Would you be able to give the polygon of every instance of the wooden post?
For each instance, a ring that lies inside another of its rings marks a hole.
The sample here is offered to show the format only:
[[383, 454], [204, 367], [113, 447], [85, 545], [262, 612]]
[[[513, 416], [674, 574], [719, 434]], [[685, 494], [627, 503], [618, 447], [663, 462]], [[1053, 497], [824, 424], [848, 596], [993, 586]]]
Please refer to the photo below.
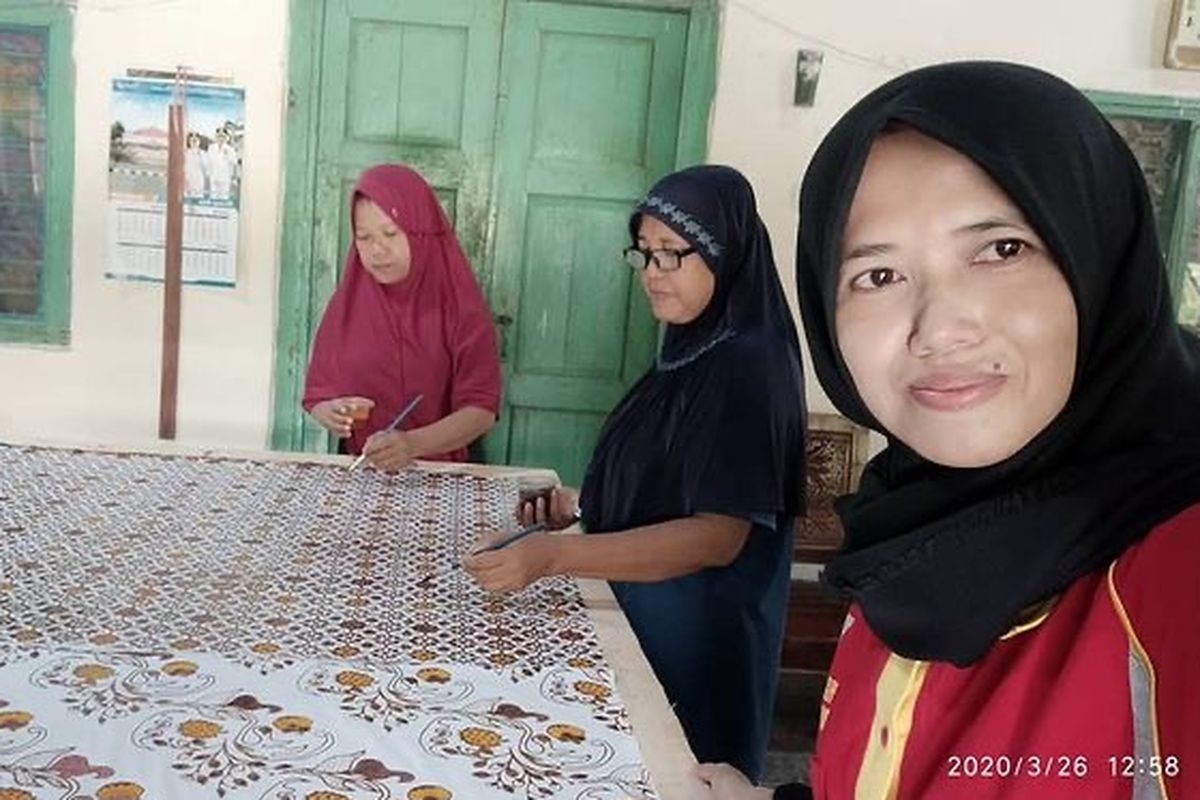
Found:
[[185, 129], [183, 98], [185, 74], [182, 68], [176, 74], [175, 90], [169, 109], [164, 284], [159, 430], [159, 438], [174, 440], [176, 433], [176, 424], [181, 308], [183, 211], [182, 204], [184, 171]]

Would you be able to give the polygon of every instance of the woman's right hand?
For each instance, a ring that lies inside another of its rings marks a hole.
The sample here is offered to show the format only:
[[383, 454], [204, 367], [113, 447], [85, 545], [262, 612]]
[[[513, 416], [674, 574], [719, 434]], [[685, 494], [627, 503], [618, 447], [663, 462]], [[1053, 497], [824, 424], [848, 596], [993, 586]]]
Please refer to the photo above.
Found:
[[318, 423], [337, 438], [349, 438], [356, 419], [364, 422], [375, 402], [365, 397], [347, 396], [319, 402], [312, 407], [310, 414]]
[[738, 770], [727, 764], [705, 763], [696, 767], [696, 775], [710, 788], [712, 800], [770, 800], [774, 792], [768, 788], [757, 787]]
[[569, 526], [578, 520], [578, 510], [579, 490], [561, 486], [553, 488], [548, 492], [520, 500], [516, 512], [517, 521], [523, 526], [544, 522], [549, 530], [561, 529]]

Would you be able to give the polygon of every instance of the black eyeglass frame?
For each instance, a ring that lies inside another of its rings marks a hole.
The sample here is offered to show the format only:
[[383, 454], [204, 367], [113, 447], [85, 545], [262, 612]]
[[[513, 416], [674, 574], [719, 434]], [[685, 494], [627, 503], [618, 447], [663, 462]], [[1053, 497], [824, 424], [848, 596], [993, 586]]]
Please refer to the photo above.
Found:
[[[655, 263], [660, 271], [667, 272], [676, 271], [682, 267], [683, 259], [697, 252], [696, 247], [689, 247], [682, 249], [665, 248], [653, 249], [644, 249], [633, 246], [623, 249], [622, 254], [625, 261], [633, 270], [642, 271], [648, 268], [651, 262]], [[659, 255], [663, 253], [671, 253], [675, 258], [675, 267], [665, 267]]]

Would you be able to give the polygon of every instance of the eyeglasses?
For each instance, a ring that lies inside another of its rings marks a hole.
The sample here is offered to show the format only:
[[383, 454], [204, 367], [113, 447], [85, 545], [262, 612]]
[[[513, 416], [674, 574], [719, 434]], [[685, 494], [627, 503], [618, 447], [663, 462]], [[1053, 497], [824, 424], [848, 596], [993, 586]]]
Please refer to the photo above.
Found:
[[643, 249], [635, 247], [628, 247], [623, 252], [624, 259], [631, 268], [640, 271], [645, 270], [651, 262], [655, 263], [662, 272], [670, 272], [678, 270], [682, 265], [682, 259], [696, 252], [696, 248], [690, 247], [683, 249]]

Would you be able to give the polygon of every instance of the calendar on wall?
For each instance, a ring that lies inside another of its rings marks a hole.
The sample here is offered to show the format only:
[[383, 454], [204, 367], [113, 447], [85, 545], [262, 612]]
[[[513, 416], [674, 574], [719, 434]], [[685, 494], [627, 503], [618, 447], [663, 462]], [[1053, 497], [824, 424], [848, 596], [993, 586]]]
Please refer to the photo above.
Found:
[[[107, 277], [162, 281], [164, 271], [167, 177], [167, 118], [173, 90], [173, 81], [143, 78], [117, 78], [112, 81], [112, 120], [110, 135]], [[233, 287], [236, 283], [238, 230], [242, 174], [241, 152], [244, 133], [244, 88], [201, 84], [188, 84], [185, 93], [185, 126], [182, 277], [185, 283]]]

